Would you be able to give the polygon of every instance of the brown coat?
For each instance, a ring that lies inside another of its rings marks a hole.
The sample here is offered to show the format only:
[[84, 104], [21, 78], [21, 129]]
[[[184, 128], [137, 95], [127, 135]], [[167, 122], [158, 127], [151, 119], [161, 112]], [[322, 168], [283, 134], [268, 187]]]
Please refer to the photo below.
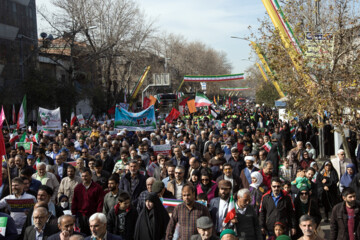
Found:
[[[167, 188], [167, 190], [173, 194], [174, 197], [175, 195], [175, 180], [176, 182], [175, 178], [174, 180], [169, 181], [166, 188]], [[191, 184], [191, 183], [185, 180], [184, 179], [184, 184]]]
[[[241, 172], [240, 177], [240, 178], [242, 182], [243, 188], [247, 188], [248, 189], [250, 185], [245, 175], [244, 169], [245, 170], [244, 168]], [[259, 169], [255, 167], [254, 166], [254, 171], [252, 172], [259, 171]]]
[[[348, 223], [348, 218], [345, 203], [346, 202], [342, 202], [335, 205], [332, 211], [330, 226], [330, 240], [348, 240], [349, 238], [348, 228], [347, 221]], [[355, 224], [354, 228], [355, 230], [354, 235], [355, 233], [355, 239], [360, 239], [360, 216], [359, 212], [360, 208], [360, 202], [356, 201], [355, 212]]]

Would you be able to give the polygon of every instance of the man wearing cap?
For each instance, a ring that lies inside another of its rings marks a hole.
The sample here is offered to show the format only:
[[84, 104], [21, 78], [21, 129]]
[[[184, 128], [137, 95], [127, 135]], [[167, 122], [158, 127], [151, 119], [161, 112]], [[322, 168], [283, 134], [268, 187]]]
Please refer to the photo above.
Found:
[[223, 240], [238, 240], [239, 238], [238, 239], [236, 232], [235, 234], [234, 230], [230, 229], [226, 229], [222, 231], [220, 235], [220, 239]]
[[346, 172], [346, 166], [352, 162], [351, 160], [345, 157], [345, 152], [343, 149], [339, 149], [337, 153], [337, 158], [331, 160], [331, 162], [338, 175], [338, 178], [341, 179], [342, 175], [344, 175]]
[[198, 234], [194, 235], [191, 236], [190, 240], [218, 240], [219, 238], [213, 235], [213, 223], [212, 221], [209, 217], [205, 216], [204, 216], [197, 219], [196, 223]]
[[157, 180], [153, 183], [152, 188], [152, 192], [157, 194], [159, 198], [169, 198], [173, 199], [175, 198], [174, 195], [165, 188], [165, 185], [162, 181], [158, 180]]
[[212, 220], [215, 225], [215, 230], [218, 235], [219, 235], [223, 227], [222, 225], [227, 213], [230, 197], [232, 186], [231, 182], [226, 180], [220, 180], [218, 184], [219, 192], [219, 197], [214, 198], [210, 201], [209, 205], [209, 209]]
[[246, 156], [244, 160], [245, 160], [246, 167], [241, 171], [240, 177], [243, 184], [244, 188], [249, 188], [250, 184], [252, 183], [251, 180], [251, 173], [257, 171], [259, 171], [259, 169], [254, 166], [255, 158], [252, 156]]

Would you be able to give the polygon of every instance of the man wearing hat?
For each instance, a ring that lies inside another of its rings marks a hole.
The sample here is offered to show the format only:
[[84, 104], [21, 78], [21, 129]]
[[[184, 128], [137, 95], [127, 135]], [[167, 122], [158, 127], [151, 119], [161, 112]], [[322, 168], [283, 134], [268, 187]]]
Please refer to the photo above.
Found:
[[221, 180], [218, 182], [219, 196], [219, 197], [214, 198], [210, 201], [209, 205], [209, 209], [212, 220], [215, 225], [215, 230], [218, 235], [219, 235], [223, 227], [222, 225], [227, 213], [230, 197], [232, 186], [231, 182], [226, 180]]
[[194, 235], [191, 236], [190, 240], [218, 240], [219, 238], [213, 235], [213, 224], [212, 220], [208, 217], [207, 216], [203, 216], [199, 218], [198, 218], [196, 222], [198, 234]]
[[165, 188], [165, 185], [162, 181], [158, 180], [157, 180], [153, 183], [152, 188], [152, 192], [157, 194], [159, 198], [169, 198], [173, 199], [175, 198], [173, 194]]
[[234, 231], [235, 230], [230, 229], [226, 229], [222, 231], [220, 235], [220, 239], [223, 240], [237, 240], [239, 239]]
[[244, 168], [241, 172], [240, 177], [243, 184], [244, 188], [249, 188], [249, 187], [251, 183], [251, 173], [257, 171], [259, 171], [259, 169], [254, 166], [255, 158], [254, 156], [245, 156], [244, 161], [245, 159], [246, 168]]

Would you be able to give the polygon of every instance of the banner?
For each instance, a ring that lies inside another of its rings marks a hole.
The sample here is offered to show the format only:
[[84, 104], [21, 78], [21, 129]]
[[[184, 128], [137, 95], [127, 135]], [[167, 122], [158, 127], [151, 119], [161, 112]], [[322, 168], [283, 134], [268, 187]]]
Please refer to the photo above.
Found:
[[18, 147], [23, 146], [25, 150], [26, 153], [32, 154], [33, 152], [33, 143], [31, 142], [16, 142], [15, 145], [16, 150]]
[[77, 118], [80, 124], [85, 124], [85, 120], [82, 114], [78, 114], [80, 115], [77, 115]]
[[192, 113], [196, 112], [195, 101], [195, 99], [187, 101], [188, 109], [189, 107], [189, 112]]
[[244, 79], [244, 73], [239, 73], [241, 74], [222, 75], [201, 76], [184, 76], [184, 77], [183, 81], [188, 82], [212, 82], [227, 81], [236, 80], [240, 80]]
[[37, 125], [37, 129], [39, 130], [48, 129], [59, 130], [62, 128], [61, 124], [61, 120], [60, 107], [54, 110], [50, 110], [43, 108], [39, 107], [38, 118]]
[[135, 131], [139, 130], [152, 131], [156, 129], [156, 120], [155, 116], [154, 105], [153, 105], [148, 108], [138, 113], [133, 113], [126, 110], [122, 108], [118, 109], [117, 107], [115, 110], [115, 128], [117, 129], [121, 129], [125, 128], [129, 131]]
[[[164, 198], [160, 198], [160, 199], [162, 203], [165, 208], [168, 207], [176, 207], [176, 206], [181, 204], [182, 202], [183, 204], [183, 200], [176, 199]], [[201, 201], [195, 201], [205, 206], [207, 206], [207, 202]]]
[[43, 130], [43, 134], [44, 136], [55, 137], [55, 129], [50, 129], [44, 128]]
[[35, 203], [34, 199], [30, 198], [32, 199], [7, 199], [5, 200], [10, 207], [11, 208], [11, 212], [24, 212], [30, 210], [30, 208], [34, 206], [35, 204]]
[[129, 104], [125, 103], [120, 103], [120, 105], [119, 103], [120, 107], [126, 109], [124, 110], [128, 110], [129, 106]]
[[154, 152], [154, 155], [157, 156], [159, 154], [167, 155], [171, 155], [171, 145], [169, 144], [165, 144], [163, 145], [155, 145], [152, 147]]

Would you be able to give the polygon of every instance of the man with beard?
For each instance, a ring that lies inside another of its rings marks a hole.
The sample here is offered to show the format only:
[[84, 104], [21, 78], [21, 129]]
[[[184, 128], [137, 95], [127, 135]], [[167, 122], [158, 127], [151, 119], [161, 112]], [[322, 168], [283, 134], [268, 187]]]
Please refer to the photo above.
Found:
[[240, 180], [240, 177], [233, 174], [233, 169], [231, 165], [232, 164], [226, 163], [222, 165], [223, 174], [216, 179], [216, 183], [217, 181], [218, 183], [222, 180], [226, 180], [231, 182], [232, 187], [231, 192], [231, 194], [236, 193], [239, 189], [243, 188], [243, 183], [241, 178]]
[[219, 197], [213, 198], [210, 202], [209, 207], [209, 211], [213, 221], [217, 235], [220, 235], [221, 232], [223, 227], [222, 225], [227, 213], [230, 197], [232, 186], [231, 182], [226, 180], [220, 180], [218, 184], [219, 192]]
[[146, 177], [139, 172], [139, 165], [137, 161], [133, 160], [129, 162], [129, 172], [124, 175], [121, 179], [120, 182], [119, 189], [128, 192], [131, 196], [131, 202], [133, 206], [137, 206], [138, 198], [141, 192], [145, 190], [146, 190]]
[[172, 164], [167, 164], [166, 169], [167, 167], [167, 174], [168, 176], [162, 180], [162, 181], [167, 188], [167, 184], [171, 181], [175, 179], [175, 168], [176, 166], [171, 163]]
[[249, 188], [250, 184], [252, 183], [251, 180], [251, 173], [257, 171], [259, 171], [259, 169], [254, 166], [255, 158], [252, 156], [246, 156], [244, 160], [245, 160], [246, 168], [244, 168], [241, 172], [240, 177], [243, 184], [244, 188]]
[[181, 199], [182, 195], [182, 189], [184, 185], [190, 183], [184, 178], [185, 172], [185, 170], [183, 166], [177, 166], [175, 169], [175, 179], [167, 183], [167, 190], [171, 192], [175, 197], [177, 199]]
[[104, 199], [103, 208], [103, 212], [107, 217], [108, 212], [117, 204], [119, 195], [119, 176], [116, 174], [112, 174], [108, 180], [108, 186], [109, 192], [105, 195]]
[[330, 226], [330, 240], [352, 240], [359, 239], [360, 235], [360, 217], [359, 213], [360, 207], [360, 203], [356, 201], [356, 195], [354, 189], [350, 188], [345, 188], [342, 193], [343, 202], [339, 203], [335, 205], [332, 211]]
[[314, 220], [311, 216], [307, 215], [302, 215], [304, 216], [300, 217], [300, 222], [299, 226], [303, 234], [303, 236], [297, 240], [324, 240], [316, 234], [316, 225]]
[[166, 240], [172, 240], [175, 230], [177, 223], [179, 227], [178, 229], [179, 233], [181, 239], [190, 239], [191, 235], [197, 234], [196, 224], [196, 220], [202, 216], [206, 216], [211, 217], [207, 207], [195, 201], [195, 187], [191, 184], [186, 184], [182, 189], [182, 198], [184, 202], [176, 206], [170, 219], [170, 221], [167, 227], [166, 236]]
[[58, 192], [57, 198], [58, 198], [63, 195], [65, 195], [69, 197], [71, 203], [72, 201], [74, 190], [77, 184], [80, 183], [81, 183], [81, 177], [75, 175], [76, 170], [74, 166], [70, 165], [67, 168], [67, 177], [66, 177], [61, 180]]

